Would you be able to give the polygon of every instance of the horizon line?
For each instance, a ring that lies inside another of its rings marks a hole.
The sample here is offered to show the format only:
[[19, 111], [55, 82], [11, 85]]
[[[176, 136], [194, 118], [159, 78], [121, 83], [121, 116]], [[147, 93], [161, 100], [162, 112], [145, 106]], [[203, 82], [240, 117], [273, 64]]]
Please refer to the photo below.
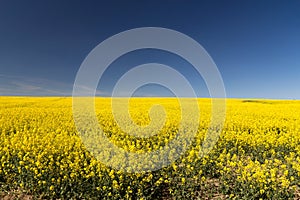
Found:
[[259, 97], [227, 97], [223, 98], [217, 97], [185, 97], [167, 96], [130, 96], [132, 97], [124, 96], [101, 96], [97, 95], [93, 96], [81, 96], [63, 95], [0, 95], [0, 97], [11, 97], [30, 98], [65, 98], [82, 97], [101, 98], [188, 98], [207, 99], [243, 99], [258, 100], [256, 99], [265, 100], [300, 100], [300, 98], [277, 98]]

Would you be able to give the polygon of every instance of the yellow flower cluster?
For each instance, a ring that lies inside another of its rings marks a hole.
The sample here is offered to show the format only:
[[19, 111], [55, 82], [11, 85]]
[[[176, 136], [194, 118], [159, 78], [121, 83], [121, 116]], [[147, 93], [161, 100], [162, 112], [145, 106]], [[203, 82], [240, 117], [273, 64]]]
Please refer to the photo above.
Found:
[[[299, 198], [300, 166], [300, 101], [258, 100], [241, 100], [235, 99], [227, 100], [226, 121], [220, 137], [217, 143], [209, 154], [200, 156], [201, 146], [210, 124], [211, 118], [211, 99], [197, 99], [200, 109], [200, 121], [194, 121], [195, 109], [187, 107], [190, 120], [189, 124], [184, 124], [183, 130], [189, 135], [189, 128], [198, 123], [197, 133], [191, 144], [182, 140], [179, 147], [186, 147], [187, 151], [171, 164], [155, 171], [147, 171], [136, 173], [129, 173], [119, 168], [113, 168], [96, 159], [85, 145], [87, 141], [83, 142], [75, 126], [72, 110], [72, 98], [66, 97], [43, 97], [39, 98], [19, 97], [0, 97], [0, 185], [4, 190], [0, 192], [9, 191], [22, 191], [42, 198], [127, 199], [141, 199], [172, 198], [187, 199], [220, 197], [242, 199], [278, 199]], [[125, 107], [122, 100], [118, 100], [113, 110], [110, 98], [96, 98], [95, 105], [98, 122], [105, 135], [114, 145], [127, 151], [141, 154], [159, 150], [174, 140], [181, 124], [182, 111], [180, 102], [174, 98], [131, 98], [129, 104], [129, 108]], [[107, 163], [117, 162], [129, 166], [139, 166], [141, 159], [134, 163], [130, 163], [100, 151], [99, 155], [108, 159]], [[128, 134], [126, 130], [139, 133], [139, 127], [144, 127], [146, 137], [138, 137]], [[176, 158], [179, 150], [171, 149], [168, 153], [168, 159]], [[150, 163], [154, 165], [159, 161], [153, 156]], [[164, 109], [152, 107], [160, 104]], [[115, 117], [125, 120], [116, 121]], [[132, 123], [139, 125], [133, 127]], [[128, 115], [132, 121], [128, 121]], [[90, 143], [96, 142], [91, 139]]]

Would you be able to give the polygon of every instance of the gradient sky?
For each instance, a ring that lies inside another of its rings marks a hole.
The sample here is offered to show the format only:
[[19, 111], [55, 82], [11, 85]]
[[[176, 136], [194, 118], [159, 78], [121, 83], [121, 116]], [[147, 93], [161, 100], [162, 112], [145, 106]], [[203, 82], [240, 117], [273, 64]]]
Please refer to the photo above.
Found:
[[[82, 62], [89, 52], [102, 41], [115, 34], [129, 29], [141, 27], [162, 27], [177, 30], [191, 37], [200, 43], [212, 57], [219, 69], [223, 78], [227, 95], [233, 98], [265, 98], [300, 99], [300, 1], [255, 0], [247, 1], [215, 1], [105, 1], [62, 1], [2, 0], [0, 4], [0, 95], [71, 95], [76, 74]], [[129, 69], [136, 65], [151, 62], [156, 62], [169, 65], [178, 70], [189, 79], [195, 89], [198, 96], [208, 96], [205, 85], [195, 74], [191, 66], [183, 60], [169, 53], [156, 50], [141, 50], [122, 56], [111, 65], [101, 80], [98, 89], [98, 94], [108, 96], [116, 80]], [[170, 92], [157, 86], [146, 86], [138, 90], [136, 96], [169, 96]]]

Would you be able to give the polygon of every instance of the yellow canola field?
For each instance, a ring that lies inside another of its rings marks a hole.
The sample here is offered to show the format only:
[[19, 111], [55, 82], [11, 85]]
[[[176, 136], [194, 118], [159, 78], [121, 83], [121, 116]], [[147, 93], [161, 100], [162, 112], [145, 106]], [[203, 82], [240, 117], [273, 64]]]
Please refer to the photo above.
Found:
[[[188, 150], [172, 163], [154, 171], [139, 171], [139, 173], [129, 173], [121, 167], [139, 166], [140, 160], [135, 163], [126, 163], [110, 154], [98, 148], [93, 149], [93, 140], [82, 140], [82, 133], [78, 133], [74, 122], [72, 110], [72, 97], [0, 97], [0, 199], [11, 192], [28, 194], [38, 198], [55, 199], [170, 199], [273, 199], [299, 199], [300, 167], [300, 101], [292, 100], [255, 100], [233, 99], [226, 100], [226, 120], [218, 142], [206, 156], [200, 156], [199, 152], [209, 126], [211, 118], [211, 99], [198, 99], [200, 119], [195, 118], [198, 112], [193, 106], [185, 108], [191, 121], [184, 124], [183, 128], [188, 135], [190, 127], [199, 123], [196, 134], [191, 143], [184, 140], [177, 144], [182, 149]], [[142, 154], [160, 150], [175, 139], [182, 120], [182, 113], [180, 101], [174, 98], [132, 98], [129, 102], [129, 110], [124, 103], [124, 99], [116, 99], [112, 112], [111, 98], [96, 98], [95, 102], [96, 114], [99, 126], [111, 143], [127, 152]], [[167, 155], [170, 160], [177, 157], [178, 152], [170, 150]], [[150, 168], [160, 162], [154, 156], [148, 163]], [[101, 159], [105, 157], [106, 161], [102, 162], [93, 154], [97, 149]], [[144, 127], [150, 126], [142, 137], [139, 127]], [[132, 127], [126, 116], [131, 116], [132, 121], [139, 126]], [[121, 163], [119, 168], [113, 168], [115, 162]], [[137, 135], [129, 135], [125, 130], [130, 130]], [[116, 116], [122, 121], [115, 121]], [[188, 102], [189, 98], [182, 101]]]

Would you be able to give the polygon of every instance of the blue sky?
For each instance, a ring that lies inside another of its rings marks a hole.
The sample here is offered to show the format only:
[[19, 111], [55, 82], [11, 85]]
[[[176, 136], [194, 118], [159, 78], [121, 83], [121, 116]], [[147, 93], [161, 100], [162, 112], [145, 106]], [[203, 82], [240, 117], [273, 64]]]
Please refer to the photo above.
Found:
[[[265, 98], [300, 99], [300, 1], [279, 1], [275, 0], [255, 1], [144, 1], [49, 1], [25, 1], [5, 0], [0, 2], [0, 95], [71, 95], [72, 89], [76, 74], [83, 60], [94, 47], [104, 40], [113, 35], [129, 29], [141, 27], [162, 27], [177, 30], [191, 37], [197, 41], [206, 49], [217, 65], [224, 81], [227, 96], [233, 98]], [[199, 96], [208, 96], [204, 82], [196, 76], [191, 66], [183, 60], [169, 53], [155, 50], [141, 50], [122, 56], [111, 65], [100, 81], [97, 94], [106, 96], [110, 94], [116, 80], [128, 70], [138, 64], [153, 62], [162, 63], [173, 67], [186, 76]], [[172, 94], [166, 89], [154, 85], [141, 87], [136, 93], [137, 96], [167, 96]]]

